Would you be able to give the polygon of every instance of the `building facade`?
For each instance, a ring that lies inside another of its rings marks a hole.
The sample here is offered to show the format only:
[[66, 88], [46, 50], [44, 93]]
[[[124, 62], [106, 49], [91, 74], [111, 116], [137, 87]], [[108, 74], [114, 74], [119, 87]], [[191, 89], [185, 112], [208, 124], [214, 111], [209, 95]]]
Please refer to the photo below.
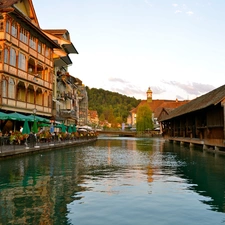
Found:
[[163, 132], [163, 136], [167, 139], [175, 140], [184, 142], [195, 143], [201, 144], [205, 146], [210, 146], [220, 148], [225, 148], [225, 85], [224, 85], [214, 90], [191, 101], [190, 102], [175, 109], [161, 117], [160, 122], [162, 125]]
[[69, 32], [65, 29], [43, 30], [41, 29], [31, 0], [24, 0], [16, 1], [10, 0], [2, 2], [0, 6], [0, 111], [8, 113], [13, 112], [17, 112], [25, 114], [31, 114], [35, 108], [36, 115], [39, 115], [61, 121], [67, 124], [87, 123], [87, 118], [88, 102], [86, 90], [80, 79], [76, 78], [68, 72], [68, 66], [73, 64], [68, 54], [79, 54], [71, 41]]
[[38, 22], [33, 6], [30, 1], [20, 1], [14, 5], [8, 6], [7, 4], [2, 6], [0, 17], [0, 46], [1, 50], [0, 61], [0, 94], [1, 92], [0, 99], [1, 110], [7, 112], [16, 111], [26, 113], [32, 113], [33, 108], [37, 109], [38, 114], [46, 116], [51, 116], [52, 110], [53, 80], [54, 63], [53, 60], [53, 49], [60, 47], [56, 43], [47, 37], [40, 28]]

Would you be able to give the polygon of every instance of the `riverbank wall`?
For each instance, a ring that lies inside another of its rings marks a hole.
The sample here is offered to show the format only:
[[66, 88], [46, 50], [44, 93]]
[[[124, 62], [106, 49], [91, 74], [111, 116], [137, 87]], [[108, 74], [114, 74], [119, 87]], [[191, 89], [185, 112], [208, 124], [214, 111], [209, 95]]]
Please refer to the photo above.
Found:
[[68, 140], [63, 141], [45, 142], [30, 143], [22, 145], [1, 145], [0, 148], [0, 160], [7, 158], [24, 155], [29, 154], [33, 154], [39, 152], [39, 153], [53, 150], [58, 149], [71, 147], [76, 146], [89, 144], [94, 142], [97, 141], [97, 137], [90, 137], [92, 138], [87, 138]]

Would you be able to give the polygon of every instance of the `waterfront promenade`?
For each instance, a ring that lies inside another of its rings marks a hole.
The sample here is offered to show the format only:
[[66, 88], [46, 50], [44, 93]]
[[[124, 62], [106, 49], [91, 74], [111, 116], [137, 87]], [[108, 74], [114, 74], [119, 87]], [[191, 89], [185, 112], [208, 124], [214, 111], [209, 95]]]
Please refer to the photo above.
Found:
[[38, 152], [48, 151], [50, 150], [57, 149], [74, 146], [82, 145], [94, 142], [98, 139], [97, 138], [96, 136], [94, 137], [89, 137], [77, 138], [66, 140], [61, 141], [57, 140], [48, 141], [46, 142], [36, 142], [24, 144], [18, 145], [20, 144], [4, 144], [0, 145], [0, 159], [5, 159], [3, 158], [17, 156], [25, 154], [30, 154]]

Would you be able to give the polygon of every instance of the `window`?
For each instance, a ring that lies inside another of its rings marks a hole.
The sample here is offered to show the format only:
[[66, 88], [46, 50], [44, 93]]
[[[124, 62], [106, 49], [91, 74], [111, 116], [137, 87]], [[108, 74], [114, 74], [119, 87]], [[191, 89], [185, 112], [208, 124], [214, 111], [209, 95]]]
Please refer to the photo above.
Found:
[[48, 59], [49, 57], [49, 48], [47, 47], [46, 46], [45, 55]]
[[4, 22], [2, 21], [0, 21], [0, 31], [4, 31]]
[[8, 93], [8, 97], [14, 99], [15, 99], [15, 84], [13, 79], [11, 77], [9, 80]]
[[36, 49], [36, 39], [32, 36], [30, 36], [30, 40], [29, 45], [31, 48]]
[[39, 40], [38, 43], [38, 53], [42, 53], [42, 44]]
[[2, 97], [7, 97], [6, 95], [7, 91], [6, 93], [7, 87], [7, 82], [4, 78], [4, 80], [2, 80]]
[[13, 24], [12, 22], [11, 32], [12, 36], [17, 37], [17, 26], [15, 22]]
[[42, 50], [41, 54], [44, 55], [45, 55], [45, 48], [46, 46], [42, 44]]
[[46, 90], [44, 93], [44, 106], [46, 106], [47, 108], [48, 104], [48, 95]]
[[15, 49], [11, 48], [10, 51], [10, 65], [14, 66], [15, 68], [16, 64], [16, 53]]
[[23, 53], [19, 53], [18, 64], [19, 69], [26, 70], [26, 57]]
[[8, 19], [6, 22], [6, 32], [9, 33], [10, 29], [10, 24]]
[[25, 29], [21, 28], [20, 31], [20, 40], [25, 43], [27, 44], [28, 42], [28, 33]]
[[7, 63], [8, 65], [8, 61], [9, 53], [8, 55], [9, 52], [7, 48], [5, 48], [4, 53], [4, 63]]

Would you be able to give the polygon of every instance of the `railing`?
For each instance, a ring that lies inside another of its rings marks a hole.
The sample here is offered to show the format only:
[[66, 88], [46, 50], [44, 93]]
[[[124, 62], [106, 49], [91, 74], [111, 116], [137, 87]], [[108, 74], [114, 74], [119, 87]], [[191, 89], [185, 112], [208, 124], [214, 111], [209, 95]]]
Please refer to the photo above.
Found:
[[77, 113], [73, 110], [60, 110], [59, 115], [60, 117], [67, 118], [72, 118], [77, 119], [76, 114]]
[[36, 139], [34, 136], [34, 139], [30, 140], [26, 140], [20, 141], [20, 143], [12, 141], [11, 142], [9, 138], [5, 138], [1, 137], [0, 140], [0, 158], [3, 157], [11, 156], [16, 155], [25, 154], [39, 150], [41, 151], [56, 148], [60, 148], [62, 147], [79, 145], [98, 140], [96, 135], [94, 136], [88, 136], [72, 137], [68, 137], [63, 139], [58, 137], [59, 136], [52, 136], [51, 138], [45, 139]]

